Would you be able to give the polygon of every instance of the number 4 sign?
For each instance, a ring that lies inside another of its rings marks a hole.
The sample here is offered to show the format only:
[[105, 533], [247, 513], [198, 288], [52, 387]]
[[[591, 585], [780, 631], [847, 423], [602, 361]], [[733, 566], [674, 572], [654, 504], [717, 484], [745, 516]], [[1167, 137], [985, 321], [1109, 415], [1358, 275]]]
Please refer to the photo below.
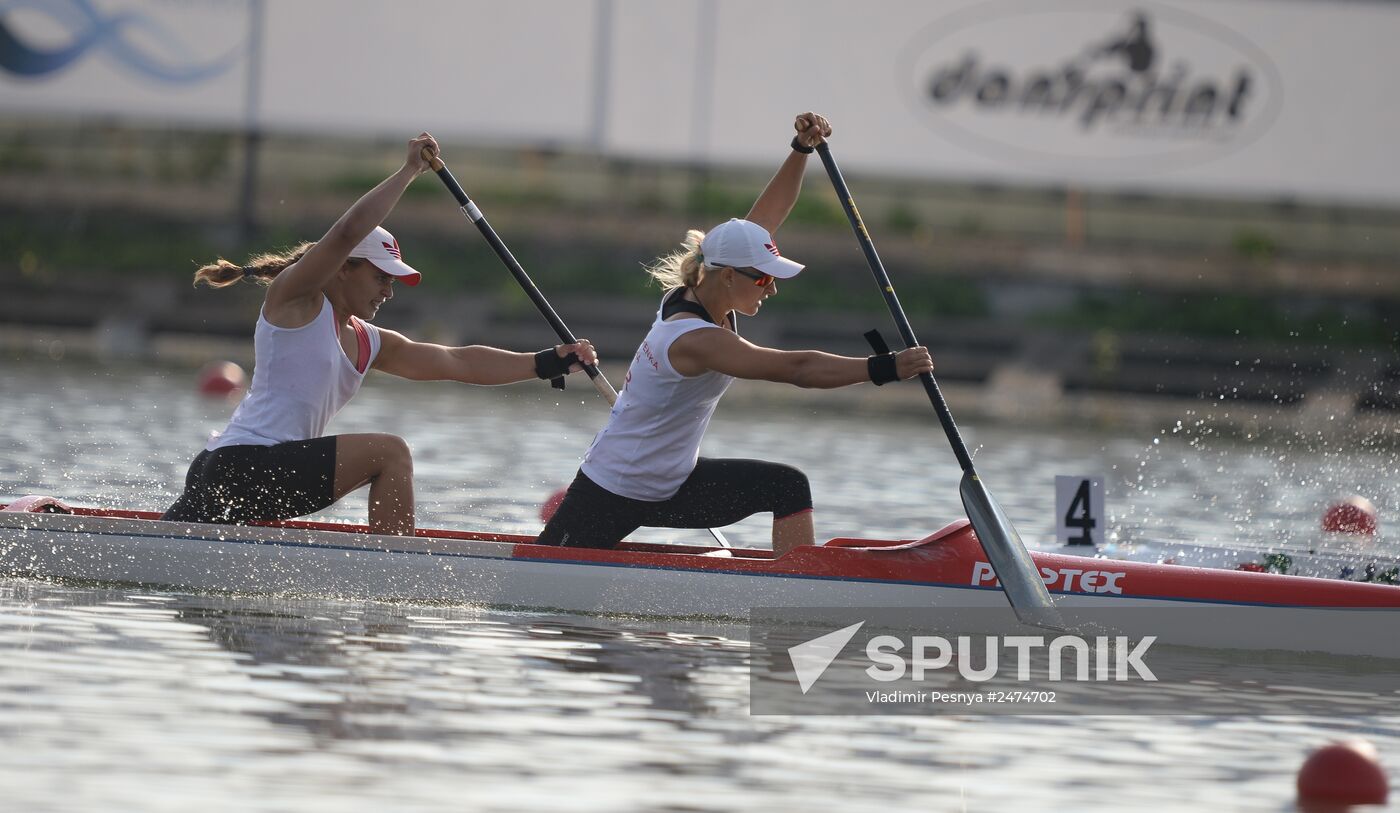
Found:
[[1097, 545], [1102, 541], [1105, 528], [1104, 490], [1102, 477], [1073, 476], [1058, 475], [1055, 479], [1056, 503], [1056, 541], [1066, 545]]

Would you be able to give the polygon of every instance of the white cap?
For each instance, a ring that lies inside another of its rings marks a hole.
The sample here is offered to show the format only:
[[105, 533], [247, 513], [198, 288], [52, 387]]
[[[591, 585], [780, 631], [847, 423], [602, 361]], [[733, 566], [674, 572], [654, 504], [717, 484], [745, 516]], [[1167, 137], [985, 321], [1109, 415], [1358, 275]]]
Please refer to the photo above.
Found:
[[415, 286], [421, 281], [421, 274], [402, 261], [401, 253], [396, 240], [391, 233], [382, 227], [377, 227], [350, 252], [350, 257], [366, 259], [381, 271], [399, 278], [408, 286]]
[[701, 251], [704, 265], [709, 268], [733, 267], [738, 268], [754, 268], [761, 272], [780, 279], [792, 278], [803, 270], [804, 266], [782, 257], [767, 229], [749, 221], [735, 218], [721, 224], [710, 230], [701, 243]]

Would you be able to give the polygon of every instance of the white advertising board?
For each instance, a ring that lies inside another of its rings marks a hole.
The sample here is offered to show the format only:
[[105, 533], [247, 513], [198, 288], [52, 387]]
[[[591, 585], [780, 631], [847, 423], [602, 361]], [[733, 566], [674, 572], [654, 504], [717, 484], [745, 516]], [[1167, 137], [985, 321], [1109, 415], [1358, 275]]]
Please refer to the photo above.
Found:
[[1380, 3], [1237, 0], [888, 0], [867, 4], [818, 0], [586, 0], [396, 0], [0, 0], [0, 113], [117, 116], [146, 121], [338, 134], [408, 136], [424, 128], [453, 139], [579, 147], [616, 156], [769, 165], [782, 156], [790, 116], [811, 108], [831, 117], [844, 168], [912, 177], [1361, 202], [1400, 202], [1400, 165], [1390, 159], [1400, 126], [1389, 83], [1400, 71], [1400, 5]]

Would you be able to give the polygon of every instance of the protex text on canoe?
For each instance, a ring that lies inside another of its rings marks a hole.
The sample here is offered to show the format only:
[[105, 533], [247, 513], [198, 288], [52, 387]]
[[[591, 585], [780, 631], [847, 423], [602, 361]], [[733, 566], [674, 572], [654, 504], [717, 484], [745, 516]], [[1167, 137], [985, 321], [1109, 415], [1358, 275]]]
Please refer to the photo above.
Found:
[[[1120, 571], [1098, 570], [1086, 570], [1070, 568], [1055, 568], [1042, 566], [1039, 571], [1048, 590], [1058, 591], [1122, 595], [1123, 591], [1119, 581], [1127, 574]], [[971, 582], [974, 586], [999, 586], [999, 582], [990, 563], [979, 560], [974, 567]]]

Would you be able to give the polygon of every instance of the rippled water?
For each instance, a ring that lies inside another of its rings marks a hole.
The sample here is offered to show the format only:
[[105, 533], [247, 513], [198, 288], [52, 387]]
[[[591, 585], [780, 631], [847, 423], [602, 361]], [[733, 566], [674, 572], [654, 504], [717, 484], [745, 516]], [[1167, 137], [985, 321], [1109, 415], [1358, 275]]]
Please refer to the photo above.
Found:
[[[1281, 810], [1291, 807], [1293, 775], [1306, 749], [1343, 734], [1366, 736], [1393, 762], [1400, 749], [1398, 719], [1091, 717], [771, 718], [748, 715], [747, 647], [744, 628], [330, 600], [174, 594], [0, 581], [0, 805], [14, 810], [510, 810], [1048, 810], [1052, 809]], [[1121, 541], [1142, 540], [1230, 545], [1311, 540], [1323, 505], [1339, 494], [1365, 493], [1383, 510], [1400, 504], [1395, 450], [1311, 447], [1282, 441], [1226, 442], [1189, 423], [1133, 435], [964, 426], [982, 474], [1029, 542], [1049, 546], [1055, 474], [1105, 474], [1111, 519]], [[82, 504], [160, 509], [172, 499], [188, 461], [231, 406], [194, 397], [188, 371], [0, 364], [0, 502], [23, 493], [52, 493]], [[568, 480], [605, 411], [586, 385], [559, 396], [539, 385], [491, 390], [400, 383], [379, 378], [338, 418], [333, 430], [401, 432], [415, 451], [422, 525], [534, 532], [539, 503]], [[819, 535], [917, 536], [960, 515], [956, 466], [934, 421], [842, 414], [799, 392], [787, 408], [746, 402], [738, 385], [709, 432], [707, 454], [780, 459], [804, 467], [813, 481]], [[739, 544], [766, 545], [769, 521], [757, 517], [729, 533]], [[355, 496], [326, 516], [362, 520], [364, 496]], [[696, 532], [653, 531], [643, 538], [696, 540]]]

